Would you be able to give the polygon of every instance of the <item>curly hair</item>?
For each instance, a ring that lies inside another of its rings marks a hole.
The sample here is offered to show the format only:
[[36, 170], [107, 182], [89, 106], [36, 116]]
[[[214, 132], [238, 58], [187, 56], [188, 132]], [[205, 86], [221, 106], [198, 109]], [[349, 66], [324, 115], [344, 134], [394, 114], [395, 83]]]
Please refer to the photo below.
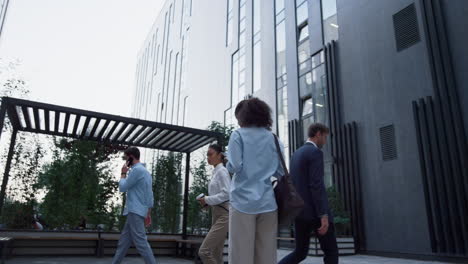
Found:
[[271, 109], [267, 103], [257, 98], [253, 97], [253, 98], [246, 99], [238, 103], [235, 110], [235, 115], [241, 127], [264, 127], [270, 130], [273, 123], [271, 115]]

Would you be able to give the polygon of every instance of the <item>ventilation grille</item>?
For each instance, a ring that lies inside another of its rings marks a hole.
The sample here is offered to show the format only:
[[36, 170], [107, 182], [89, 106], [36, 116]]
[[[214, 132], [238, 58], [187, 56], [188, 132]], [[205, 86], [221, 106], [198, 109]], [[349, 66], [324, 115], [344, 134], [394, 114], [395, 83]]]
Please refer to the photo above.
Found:
[[387, 125], [389, 126], [381, 127], [380, 130], [380, 138], [381, 144], [382, 158], [384, 161], [393, 160], [397, 158], [397, 152], [395, 138], [395, 132], [394, 125]]
[[420, 37], [417, 18], [416, 11], [414, 3], [412, 4], [393, 15], [394, 30], [395, 32], [396, 47], [398, 52], [412, 46], [420, 41]]

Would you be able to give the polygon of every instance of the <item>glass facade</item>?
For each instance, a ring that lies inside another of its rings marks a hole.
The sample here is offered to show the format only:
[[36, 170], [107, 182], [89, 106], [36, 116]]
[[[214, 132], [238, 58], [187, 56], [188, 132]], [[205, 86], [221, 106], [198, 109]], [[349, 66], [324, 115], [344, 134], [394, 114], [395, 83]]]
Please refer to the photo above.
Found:
[[227, 9], [228, 9], [227, 13], [227, 17], [226, 36], [226, 44], [227, 46], [231, 44], [234, 36], [234, 25], [233, 21], [234, 17], [234, 0], [227, 0]]
[[[285, 16], [285, 0], [275, 0], [275, 25], [276, 41], [275, 45], [276, 53], [276, 85], [277, 93], [276, 97], [277, 113], [277, 131], [279, 137], [283, 143], [285, 148], [285, 153], [289, 152], [288, 106], [288, 99], [286, 67], [286, 39]], [[285, 155], [286, 159], [289, 159], [289, 155]]]

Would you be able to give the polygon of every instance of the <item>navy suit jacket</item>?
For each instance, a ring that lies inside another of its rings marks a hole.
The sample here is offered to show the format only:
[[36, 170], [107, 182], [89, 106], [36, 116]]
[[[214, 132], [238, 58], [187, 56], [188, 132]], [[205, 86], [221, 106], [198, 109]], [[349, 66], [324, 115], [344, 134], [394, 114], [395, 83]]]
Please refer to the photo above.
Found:
[[328, 214], [330, 222], [334, 220], [328, 205], [328, 199], [324, 181], [324, 166], [323, 153], [321, 150], [311, 143], [307, 143], [298, 149], [292, 156], [290, 164], [290, 173], [297, 191], [301, 196], [305, 203], [304, 209], [298, 217], [298, 218], [306, 220], [315, 220], [326, 214]]

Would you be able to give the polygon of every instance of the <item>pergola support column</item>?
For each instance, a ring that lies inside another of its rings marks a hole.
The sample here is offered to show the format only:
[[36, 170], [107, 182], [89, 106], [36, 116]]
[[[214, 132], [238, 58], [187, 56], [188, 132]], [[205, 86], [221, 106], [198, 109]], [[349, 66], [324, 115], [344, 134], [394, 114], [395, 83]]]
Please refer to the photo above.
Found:
[[189, 187], [190, 167], [190, 153], [186, 153], [186, 162], [185, 171], [186, 169], [185, 175], [184, 190], [183, 211], [183, 223], [182, 232], [183, 239], [187, 239], [187, 232], [188, 216], [188, 212], [189, 208], [188, 207], [189, 191]]
[[16, 141], [17, 134], [17, 130], [15, 128], [12, 132], [9, 150], [5, 168], [4, 173], [1, 189], [0, 194], [0, 215], [1, 213], [3, 208], [5, 197], [6, 190], [8, 182], [12, 159], [14, 154], [14, 149]]

